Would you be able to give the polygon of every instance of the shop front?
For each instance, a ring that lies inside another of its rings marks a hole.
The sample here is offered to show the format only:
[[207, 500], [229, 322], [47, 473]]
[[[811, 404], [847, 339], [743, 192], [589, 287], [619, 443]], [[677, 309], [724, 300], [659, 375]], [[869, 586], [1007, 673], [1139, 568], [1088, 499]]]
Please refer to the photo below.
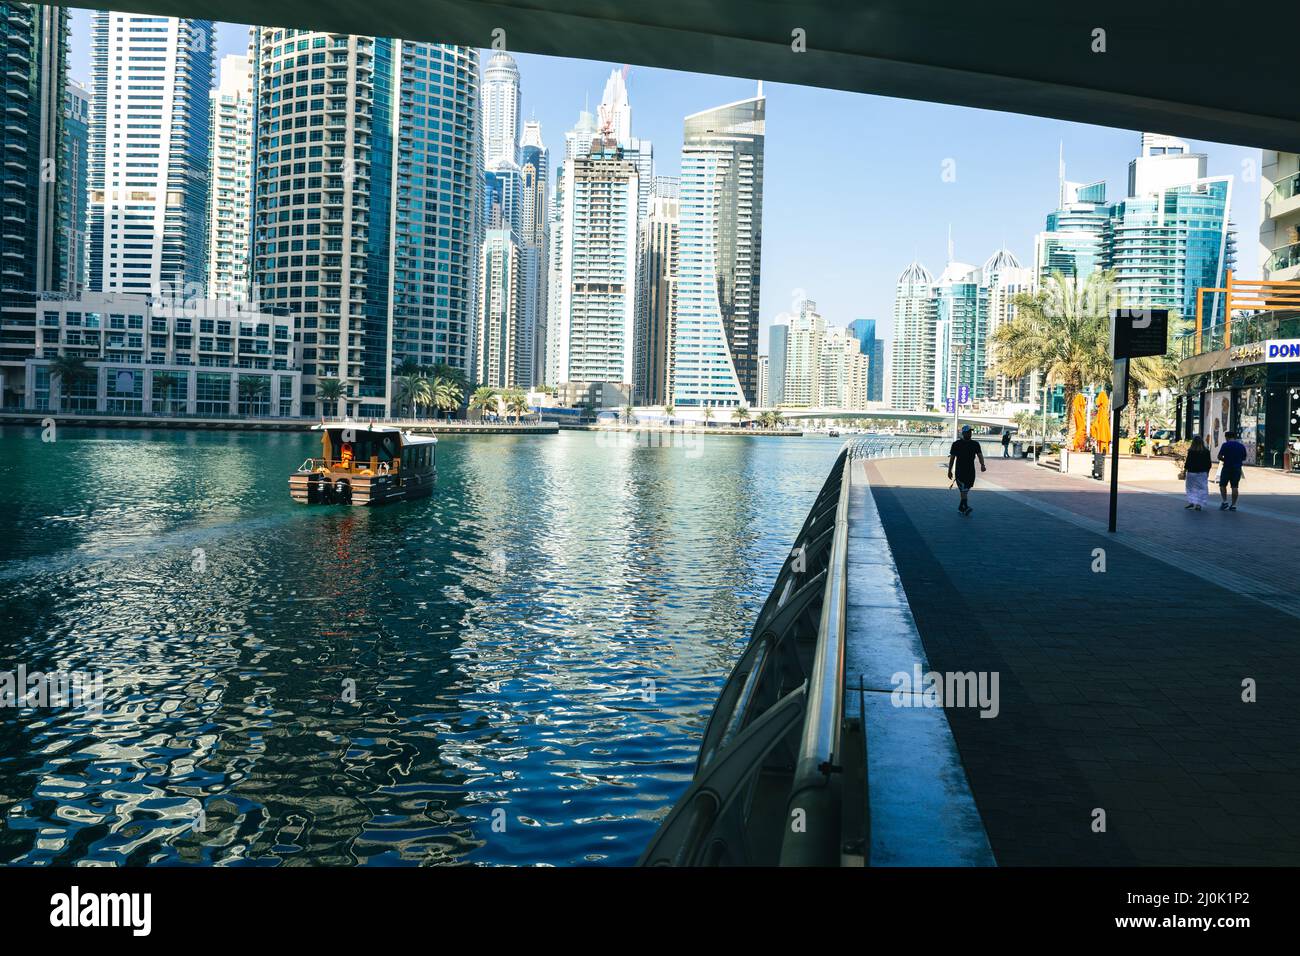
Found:
[[1177, 393], [1177, 439], [1186, 439], [1199, 433], [1215, 457], [1228, 431], [1236, 431], [1248, 452], [1247, 464], [1300, 472], [1300, 339], [1268, 339], [1196, 356], [1181, 363]]

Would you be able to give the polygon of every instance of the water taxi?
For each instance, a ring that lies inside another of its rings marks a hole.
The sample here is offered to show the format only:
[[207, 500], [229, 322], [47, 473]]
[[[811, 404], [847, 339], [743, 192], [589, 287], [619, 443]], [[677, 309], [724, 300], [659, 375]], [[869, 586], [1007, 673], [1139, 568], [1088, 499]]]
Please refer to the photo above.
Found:
[[321, 432], [322, 456], [308, 459], [289, 477], [290, 494], [295, 501], [306, 504], [328, 504], [375, 505], [430, 496], [436, 477], [436, 436], [417, 435], [392, 426], [345, 421], [320, 422], [313, 430]]

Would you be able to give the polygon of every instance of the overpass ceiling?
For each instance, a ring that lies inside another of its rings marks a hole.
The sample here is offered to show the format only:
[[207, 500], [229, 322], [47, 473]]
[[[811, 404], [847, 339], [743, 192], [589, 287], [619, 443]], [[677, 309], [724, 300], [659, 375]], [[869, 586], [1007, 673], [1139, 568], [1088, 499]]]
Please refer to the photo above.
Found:
[[[508, 49], [849, 90], [998, 110], [1273, 149], [1300, 150], [1300, 79], [1297, 72], [1293, 31], [1281, 21], [1285, 5], [1266, 5], [1253, 14], [1230, 4], [1200, 0], [1096, 0], [1070, 4], [1032, 0], [804, 0], [656, 0], [634, 3], [624, 0], [256, 0], [106, 0], [115, 9], [490, 47], [494, 29], [504, 29]], [[791, 51], [793, 29], [805, 30], [807, 53]], [[1096, 29], [1105, 30], [1105, 52], [1092, 52]]]

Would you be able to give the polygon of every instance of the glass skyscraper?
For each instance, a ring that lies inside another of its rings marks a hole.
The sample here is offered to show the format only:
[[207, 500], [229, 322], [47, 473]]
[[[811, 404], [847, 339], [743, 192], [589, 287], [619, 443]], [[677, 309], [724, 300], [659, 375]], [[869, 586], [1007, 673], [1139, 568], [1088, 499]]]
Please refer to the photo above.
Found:
[[673, 347], [673, 403], [681, 407], [750, 405], [757, 401], [758, 350], [765, 117], [765, 99], [760, 88], [754, 97], [688, 116], [685, 121], [679, 199], [680, 216]]
[[876, 321], [872, 319], [858, 319], [851, 323], [848, 328], [857, 340], [862, 354], [867, 356], [869, 364], [868, 371], [867, 401], [883, 401], [884, 355], [884, 342], [876, 337]]
[[209, 95], [213, 80], [213, 22], [98, 10], [94, 15], [92, 34], [92, 120], [90, 162], [88, 285], [94, 291], [181, 296], [200, 292], [206, 286], [206, 270], [210, 110]]

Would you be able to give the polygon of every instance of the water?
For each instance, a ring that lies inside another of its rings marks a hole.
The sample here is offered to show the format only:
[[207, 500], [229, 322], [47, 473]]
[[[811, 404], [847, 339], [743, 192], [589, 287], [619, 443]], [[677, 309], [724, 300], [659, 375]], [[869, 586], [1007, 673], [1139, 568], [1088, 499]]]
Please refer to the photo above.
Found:
[[0, 670], [102, 671], [108, 695], [103, 709], [0, 709], [0, 861], [30, 864], [631, 864], [689, 779], [704, 722], [795, 534], [842, 443], [826, 438], [705, 437], [674, 448], [573, 431], [554, 436], [454, 436], [439, 442], [439, 483], [432, 499], [374, 509], [296, 506], [288, 497], [287, 474], [320, 446], [313, 435], [60, 429], [56, 443], [41, 442], [39, 429], [0, 428]]

